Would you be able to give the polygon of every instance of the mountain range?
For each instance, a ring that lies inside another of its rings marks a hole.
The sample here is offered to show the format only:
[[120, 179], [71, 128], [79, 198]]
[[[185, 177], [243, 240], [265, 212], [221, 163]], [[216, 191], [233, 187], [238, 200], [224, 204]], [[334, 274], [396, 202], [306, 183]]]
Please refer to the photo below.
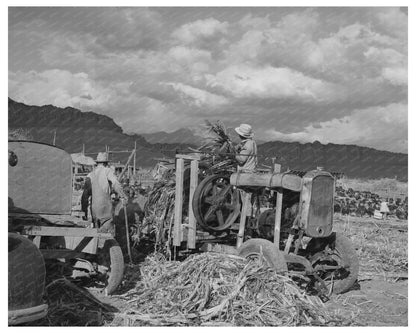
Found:
[[[159, 132], [148, 134], [126, 134], [110, 117], [92, 112], [83, 112], [72, 107], [60, 108], [51, 105], [39, 106], [32, 106], [17, 102], [8, 98], [8, 118], [9, 132], [18, 129], [27, 133], [32, 140], [56, 145], [71, 153], [85, 151], [86, 155], [95, 156], [100, 151], [104, 151], [107, 145], [110, 151], [123, 150], [133, 150], [136, 141], [137, 152], [136, 165], [145, 168], [153, 167], [159, 159], [170, 158], [174, 157], [176, 151], [186, 150], [190, 147], [197, 148], [204, 141], [203, 137], [189, 129], [180, 129], [171, 133]], [[354, 145], [324, 144], [317, 142], [303, 144], [296, 142], [271, 141], [269, 142], [258, 142], [259, 165], [271, 165], [272, 157], [276, 157], [276, 163], [282, 164], [282, 169], [309, 170], [320, 166], [327, 170], [342, 173], [351, 178], [375, 179], [380, 178], [396, 178], [402, 181], [408, 181], [408, 154], [384, 151]], [[130, 153], [115, 153], [110, 156], [113, 161], [125, 162]]]

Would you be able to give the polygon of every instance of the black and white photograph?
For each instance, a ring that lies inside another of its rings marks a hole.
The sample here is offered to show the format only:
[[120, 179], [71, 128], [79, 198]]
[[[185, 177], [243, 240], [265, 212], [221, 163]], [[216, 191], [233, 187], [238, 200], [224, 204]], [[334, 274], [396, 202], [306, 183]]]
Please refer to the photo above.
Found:
[[408, 270], [408, 150], [408, 96], [409, 8], [397, 4], [362, 6], [294, 6], [289, 3], [263, 5], [254, 3], [185, 5], [93, 4], [34, 5], [10, 3], [4, 13], [7, 18], [7, 88], [8, 172], [8, 326], [133, 327], [409, 327]]

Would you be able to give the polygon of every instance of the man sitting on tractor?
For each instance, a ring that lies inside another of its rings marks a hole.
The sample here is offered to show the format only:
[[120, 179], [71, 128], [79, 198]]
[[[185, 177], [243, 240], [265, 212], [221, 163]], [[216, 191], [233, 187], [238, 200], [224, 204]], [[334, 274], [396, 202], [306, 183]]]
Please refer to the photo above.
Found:
[[251, 126], [247, 124], [242, 124], [235, 129], [241, 140], [240, 144], [236, 148], [237, 153], [236, 158], [238, 165], [238, 171], [245, 172], [254, 172], [257, 167], [257, 147], [256, 143], [253, 139], [254, 133]]

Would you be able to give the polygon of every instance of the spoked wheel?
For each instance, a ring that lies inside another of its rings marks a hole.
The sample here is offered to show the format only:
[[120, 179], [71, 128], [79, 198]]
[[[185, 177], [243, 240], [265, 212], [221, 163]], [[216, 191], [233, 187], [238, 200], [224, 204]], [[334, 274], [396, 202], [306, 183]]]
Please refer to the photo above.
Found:
[[123, 278], [124, 270], [124, 260], [122, 251], [118, 243], [113, 239], [106, 240], [103, 248], [98, 249], [97, 260], [98, 267], [97, 268], [98, 273], [101, 275], [103, 283], [103, 288], [106, 294], [112, 294], [117, 288], [121, 282]]
[[204, 179], [198, 186], [194, 194], [192, 204], [194, 214], [199, 225], [203, 228], [209, 231], [221, 231], [229, 228], [239, 215], [241, 206], [240, 202], [239, 193], [237, 189], [230, 185], [229, 175], [218, 174], [216, 175], [212, 175]]
[[[318, 252], [314, 253], [309, 259], [319, 278], [321, 283], [324, 283], [329, 293], [340, 294], [349, 290], [358, 278], [359, 264], [358, 257], [351, 241], [346, 237], [337, 233], [334, 240], [329, 243], [322, 249]], [[312, 247], [314, 244], [308, 244]]]

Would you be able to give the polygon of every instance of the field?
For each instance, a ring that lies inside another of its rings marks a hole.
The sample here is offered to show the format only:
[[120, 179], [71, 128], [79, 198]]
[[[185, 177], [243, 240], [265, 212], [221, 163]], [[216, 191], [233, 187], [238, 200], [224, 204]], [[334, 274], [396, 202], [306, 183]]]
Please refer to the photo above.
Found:
[[354, 313], [354, 324], [361, 326], [408, 326], [408, 228], [407, 221], [397, 221], [393, 219], [385, 221], [378, 220], [371, 218], [363, 218], [343, 216], [338, 216], [335, 221], [335, 231], [343, 233], [350, 237], [354, 244], [358, 253], [360, 261], [360, 270], [358, 282], [353, 290], [333, 298], [326, 305], [345, 313]]
[[[329, 321], [310, 321], [294, 320], [296, 314], [286, 321], [274, 321], [276, 325], [292, 325], [383, 326], [408, 326], [408, 230], [407, 221], [392, 220], [382, 221], [371, 218], [363, 218], [335, 215], [334, 230], [347, 235], [353, 242], [360, 259], [360, 271], [358, 280], [351, 290], [341, 295], [332, 295], [329, 301], [320, 306], [321, 315], [337, 319], [336, 323]], [[176, 317], [170, 321], [155, 314], [166, 311], [151, 302], [157, 294], [150, 294], [146, 290], [146, 283], [142, 284], [140, 272], [143, 262], [128, 265], [123, 283], [116, 295], [106, 296], [93, 289], [84, 289], [62, 279], [52, 282], [48, 287], [50, 308], [49, 317], [31, 325], [93, 326], [171, 326], [184, 325], [185, 321]], [[215, 319], [199, 322], [201, 326], [216, 326], [247, 325], [245, 321], [233, 322]], [[140, 303], [145, 295], [151, 298], [143, 304], [150, 315], [137, 315], [135, 304]], [[171, 311], [173, 303], [180, 302], [166, 296], [162, 303], [166, 307], [168, 303]], [[154, 264], [146, 274], [160, 274], [158, 265]], [[189, 276], [183, 275], [180, 281], [189, 281]], [[298, 299], [302, 296], [291, 295], [292, 299]], [[166, 267], [177, 267], [174, 262]], [[306, 305], [298, 304], [297, 308]], [[169, 290], [168, 294], [175, 294]]]
[[404, 199], [408, 194], [408, 182], [401, 182], [395, 179], [390, 178], [374, 179], [364, 179], [348, 178], [344, 178], [337, 181], [337, 185], [343, 186], [345, 188], [351, 188], [355, 190], [360, 192], [367, 191], [380, 195], [381, 197], [396, 198], [400, 198]]

